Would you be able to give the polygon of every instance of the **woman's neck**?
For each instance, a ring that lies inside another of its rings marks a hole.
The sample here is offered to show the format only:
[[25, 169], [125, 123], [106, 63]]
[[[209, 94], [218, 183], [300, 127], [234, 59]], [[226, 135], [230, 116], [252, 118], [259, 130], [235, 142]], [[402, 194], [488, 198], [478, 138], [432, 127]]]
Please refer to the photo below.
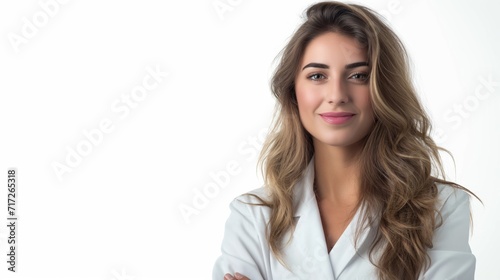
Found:
[[319, 200], [326, 200], [341, 206], [357, 204], [359, 200], [360, 190], [359, 169], [360, 171], [359, 160], [360, 148], [355, 146], [345, 147], [335, 147], [326, 145], [322, 143], [315, 143], [314, 147], [315, 149], [314, 163], [315, 173], [315, 186], [317, 195]]

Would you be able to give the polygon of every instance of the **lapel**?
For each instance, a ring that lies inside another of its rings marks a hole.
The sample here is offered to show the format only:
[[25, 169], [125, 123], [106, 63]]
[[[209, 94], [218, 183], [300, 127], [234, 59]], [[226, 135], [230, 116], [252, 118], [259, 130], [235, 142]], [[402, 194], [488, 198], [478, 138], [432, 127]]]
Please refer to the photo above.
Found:
[[329, 253], [332, 266], [336, 280], [340, 277], [342, 273], [356, 255], [360, 255], [368, 251], [374, 236], [373, 235], [372, 226], [364, 224], [364, 229], [360, 232], [357, 243], [355, 239], [356, 235], [356, 231], [362, 217], [364, 211], [362, 205], [357, 211], [351, 222], [342, 234], [335, 245]]
[[[338, 278], [357, 252], [354, 242], [355, 231], [362, 212], [360, 207], [355, 216], [335, 245], [331, 252], [327, 252], [327, 248], [322, 225], [321, 218], [313, 189], [314, 175], [314, 156], [309, 163], [304, 173], [303, 177], [294, 187], [294, 217], [296, 224], [291, 241], [284, 249], [284, 253], [285, 259], [294, 276], [300, 279], [318, 279], [333, 280]], [[365, 242], [370, 231], [369, 225], [360, 235], [357, 245], [358, 249]]]
[[[314, 279], [335, 280], [327, 249], [320, 216], [313, 189], [314, 175], [314, 158], [309, 163], [301, 179], [294, 187], [294, 218], [296, 223], [290, 243], [284, 249], [284, 255], [286, 263], [293, 274], [285, 279]], [[288, 237], [283, 240], [286, 242]]]

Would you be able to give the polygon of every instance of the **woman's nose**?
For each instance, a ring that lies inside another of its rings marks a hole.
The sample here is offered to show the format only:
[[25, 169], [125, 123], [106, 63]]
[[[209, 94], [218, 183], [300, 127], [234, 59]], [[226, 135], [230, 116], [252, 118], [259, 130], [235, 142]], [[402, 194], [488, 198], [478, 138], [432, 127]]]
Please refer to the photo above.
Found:
[[330, 83], [327, 85], [326, 96], [325, 98], [328, 103], [338, 104], [343, 103], [347, 103], [349, 99], [346, 87], [339, 78], [335, 78], [337, 79], [332, 79]]

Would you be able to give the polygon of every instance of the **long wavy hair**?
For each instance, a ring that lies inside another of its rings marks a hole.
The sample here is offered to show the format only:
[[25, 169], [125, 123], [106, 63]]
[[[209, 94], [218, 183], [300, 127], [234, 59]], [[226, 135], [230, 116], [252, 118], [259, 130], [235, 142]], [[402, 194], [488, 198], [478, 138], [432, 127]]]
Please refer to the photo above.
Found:
[[[370, 249], [370, 260], [377, 268], [379, 279], [417, 279], [430, 263], [426, 250], [431, 247], [434, 231], [441, 224], [436, 207], [438, 193], [436, 183], [443, 183], [470, 192], [462, 186], [446, 180], [440, 157], [439, 150], [452, 154], [447, 150], [438, 146], [430, 137], [431, 123], [418, 98], [412, 83], [407, 53], [401, 41], [386, 23], [373, 11], [363, 6], [332, 1], [314, 4], [307, 9], [305, 22], [298, 28], [282, 51], [280, 61], [271, 80], [271, 89], [277, 100], [272, 126], [259, 157], [259, 164], [270, 198], [262, 203], [272, 209], [267, 228], [267, 239], [272, 252], [283, 264], [282, 245], [286, 233], [293, 230], [293, 187], [302, 176], [314, 153], [312, 137], [305, 129], [300, 120], [295, 90], [295, 80], [305, 48], [311, 40], [326, 32], [334, 32], [354, 38], [367, 50], [370, 66], [369, 83], [372, 105], [376, 119], [373, 129], [366, 137], [360, 157], [361, 195], [365, 213], [378, 213], [379, 225], [376, 237]], [[373, 253], [375, 248], [380, 251], [380, 257], [374, 262]], [[363, 215], [366, 222], [368, 215]]]

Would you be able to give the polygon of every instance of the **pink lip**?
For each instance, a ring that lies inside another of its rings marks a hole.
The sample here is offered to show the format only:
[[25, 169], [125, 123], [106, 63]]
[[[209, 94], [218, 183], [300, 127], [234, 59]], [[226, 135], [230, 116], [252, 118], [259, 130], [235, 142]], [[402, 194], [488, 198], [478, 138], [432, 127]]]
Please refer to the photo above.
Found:
[[344, 112], [337, 112], [339, 113], [333, 112], [326, 112], [328, 113], [324, 113], [320, 114], [324, 121], [330, 124], [342, 124], [348, 121], [355, 115], [354, 113]]

